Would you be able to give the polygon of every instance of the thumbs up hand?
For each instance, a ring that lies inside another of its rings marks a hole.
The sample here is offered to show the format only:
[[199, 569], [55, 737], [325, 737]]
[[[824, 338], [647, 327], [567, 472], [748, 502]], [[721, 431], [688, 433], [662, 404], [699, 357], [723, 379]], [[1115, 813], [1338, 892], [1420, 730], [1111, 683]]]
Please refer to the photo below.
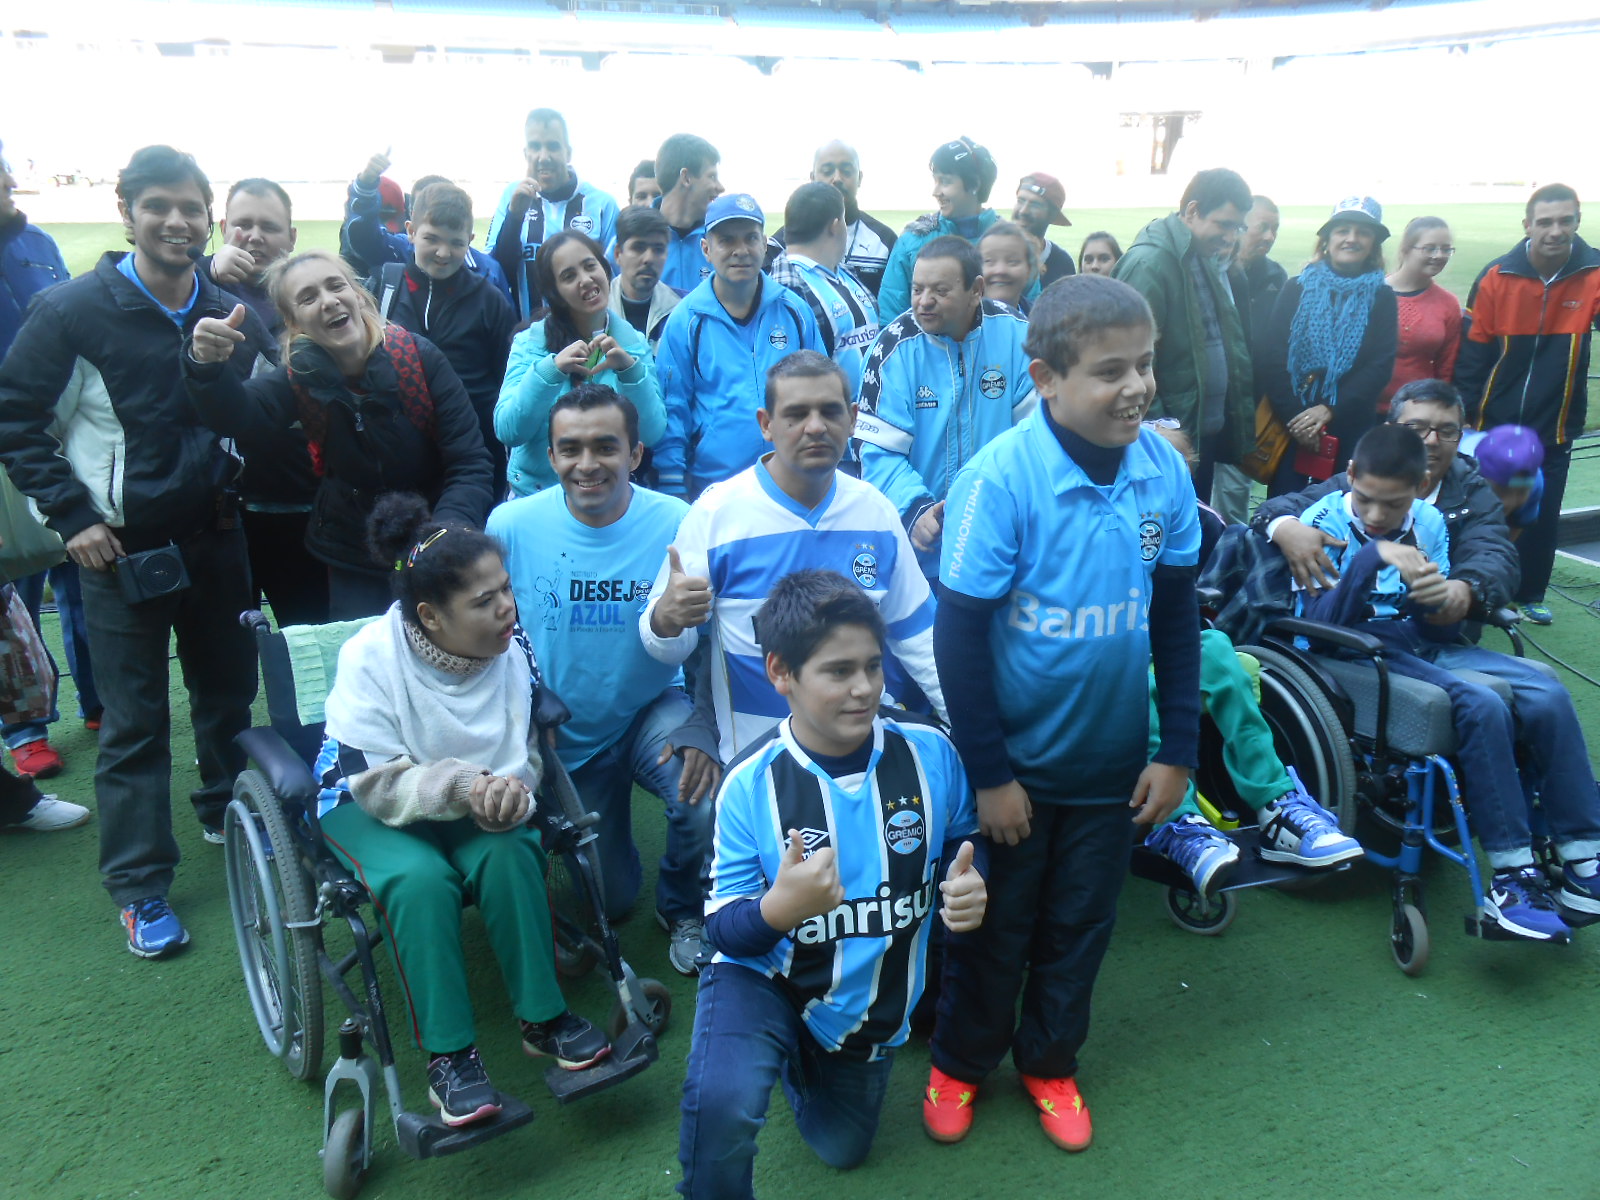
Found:
[[962, 933], [977, 929], [981, 925], [986, 911], [987, 895], [985, 881], [973, 866], [974, 842], [963, 841], [940, 889], [943, 900], [940, 914], [947, 928], [953, 932]]
[[242, 303], [236, 305], [226, 318], [203, 317], [197, 322], [191, 338], [191, 355], [196, 362], [204, 364], [225, 362], [231, 356], [236, 346], [247, 339], [241, 328], [247, 317], [247, 308]]
[[760, 901], [762, 917], [773, 929], [787, 931], [793, 929], [808, 918], [829, 912], [844, 899], [844, 890], [839, 880], [835, 850], [830, 846], [815, 850], [806, 858], [803, 839], [798, 830], [791, 828], [776, 878]]
[[690, 576], [685, 569], [675, 546], [668, 546], [669, 574], [666, 587], [652, 611], [650, 628], [659, 637], [676, 637], [686, 629], [703, 625], [709, 618], [714, 597], [709, 578], [702, 576]]
[[381, 153], [376, 153], [370, 158], [360, 174], [357, 181], [366, 192], [377, 188], [380, 178], [387, 170], [391, 164], [390, 154], [392, 146]]

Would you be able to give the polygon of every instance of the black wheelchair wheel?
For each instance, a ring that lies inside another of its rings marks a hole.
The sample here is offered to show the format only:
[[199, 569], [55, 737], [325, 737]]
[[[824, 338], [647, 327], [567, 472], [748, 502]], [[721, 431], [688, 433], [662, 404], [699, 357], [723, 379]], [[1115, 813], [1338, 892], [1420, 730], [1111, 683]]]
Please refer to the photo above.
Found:
[[225, 863], [229, 902], [247, 993], [266, 1047], [296, 1079], [306, 1081], [319, 1076], [323, 1049], [323, 1000], [318, 959], [320, 929], [314, 924], [316, 907], [310, 881], [302, 869], [278, 798], [258, 771], [248, 769], [239, 776], [225, 818]]
[[545, 868], [547, 897], [552, 919], [556, 969], [566, 978], [580, 978], [592, 972], [599, 960], [599, 949], [591, 932], [596, 926], [594, 909], [588, 890], [570, 853], [547, 855]]
[[323, 1176], [326, 1193], [337, 1200], [353, 1200], [360, 1190], [368, 1167], [366, 1143], [364, 1132], [364, 1111], [358, 1107], [340, 1112], [329, 1131], [323, 1151]]
[[1355, 763], [1350, 750], [1349, 734], [1320, 685], [1300, 666], [1278, 650], [1245, 644], [1237, 649], [1256, 658], [1261, 664], [1261, 712], [1271, 730], [1279, 759], [1294, 768], [1310, 794], [1334, 815], [1342, 832], [1353, 835], [1357, 819]]
[[1422, 974], [1428, 961], [1431, 948], [1430, 936], [1425, 917], [1415, 905], [1406, 902], [1394, 911], [1391, 933], [1391, 950], [1396, 963], [1400, 970], [1408, 976], [1415, 977]]
[[1223, 892], [1209, 898], [1209, 907], [1203, 907], [1198, 894], [1191, 889], [1172, 886], [1165, 891], [1168, 915], [1179, 928], [1201, 936], [1218, 936], [1232, 924], [1237, 912], [1237, 904], [1232, 892]]
[[[638, 983], [645, 1000], [645, 1010], [639, 1014], [640, 1020], [652, 1035], [659, 1037], [669, 1022], [672, 1006], [672, 994], [666, 985], [653, 978], [641, 978]], [[619, 999], [614, 1003], [607, 1025], [608, 1037], [614, 1042], [621, 1037], [629, 1023], [629, 1014]]]

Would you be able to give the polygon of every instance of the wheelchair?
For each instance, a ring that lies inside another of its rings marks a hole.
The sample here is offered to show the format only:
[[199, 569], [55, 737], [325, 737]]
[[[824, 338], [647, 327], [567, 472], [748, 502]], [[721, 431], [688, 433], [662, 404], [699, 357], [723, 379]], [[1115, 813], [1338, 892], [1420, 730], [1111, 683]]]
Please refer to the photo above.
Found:
[[[1465, 870], [1475, 905], [1464, 922], [1468, 935], [1491, 939], [1508, 937], [1477, 916], [1485, 888], [1451, 757], [1458, 743], [1448, 694], [1431, 684], [1393, 674], [1386, 668], [1381, 641], [1360, 631], [1300, 618], [1282, 617], [1268, 625], [1259, 644], [1237, 647], [1261, 662], [1262, 710], [1283, 758], [1315, 782], [1311, 792], [1337, 816], [1342, 831], [1355, 835], [1358, 816], [1370, 823], [1363, 840], [1366, 862], [1390, 872], [1392, 909], [1389, 944], [1396, 966], [1409, 977], [1423, 973], [1432, 945], [1421, 868], [1426, 849]], [[1517, 657], [1524, 655], [1515, 612], [1502, 609], [1487, 622], [1506, 631]], [[1460, 675], [1493, 690], [1509, 705], [1512, 690], [1502, 679], [1465, 670]], [[1372, 837], [1398, 842], [1393, 854], [1372, 848]]]
[[[288, 641], [253, 609], [239, 618], [255, 634], [271, 726], [248, 729], [237, 738], [250, 762], [238, 778], [224, 820], [225, 868], [230, 907], [248, 998], [266, 1048], [297, 1080], [310, 1081], [320, 1073], [324, 1046], [324, 981], [349, 1013], [338, 1029], [339, 1057], [324, 1079], [323, 1170], [325, 1189], [334, 1197], [355, 1197], [370, 1165], [381, 1083], [399, 1146], [413, 1158], [424, 1159], [463, 1151], [528, 1124], [536, 1114], [527, 1104], [503, 1092], [501, 1113], [483, 1122], [452, 1129], [432, 1113], [406, 1111], [374, 953], [384, 936], [379, 924], [362, 915], [368, 892], [323, 843], [317, 817], [319, 787], [310, 767], [321, 741], [321, 692], [310, 709], [302, 708]], [[599, 818], [585, 810], [554, 749], [556, 730], [571, 714], [535, 669], [534, 721], [543, 740], [545, 767], [534, 818], [542, 835], [559, 973], [573, 977], [604, 963], [616, 995], [607, 1026], [613, 1049], [604, 1060], [580, 1072], [548, 1067], [544, 1080], [559, 1104], [606, 1089], [647, 1069], [659, 1056], [657, 1041], [670, 1017], [671, 992], [656, 980], [638, 977], [621, 955], [617, 938], [605, 916], [594, 825]], [[322, 927], [330, 920], [346, 923], [354, 945], [337, 959], [324, 946]], [[360, 1104], [340, 1109], [340, 1102], [353, 1087]]]

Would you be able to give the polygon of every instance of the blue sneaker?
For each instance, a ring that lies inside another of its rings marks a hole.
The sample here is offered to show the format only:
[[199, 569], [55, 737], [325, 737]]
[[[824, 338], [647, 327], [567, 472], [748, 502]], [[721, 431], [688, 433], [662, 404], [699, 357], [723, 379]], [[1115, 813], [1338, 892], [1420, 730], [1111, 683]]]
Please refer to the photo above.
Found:
[[1510, 937], [1539, 941], [1567, 941], [1571, 930], [1559, 914], [1545, 876], [1532, 865], [1512, 870], [1497, 872], [1493, 877], [1489, 891], [1479, 909], [1482, 924], [1495, 927]]
[[1535, 625], [1548, 626], [1553, 623], [1553, 614], [1550, 608], [1542, 602], [1519, 605], [1522, 618]]
[[176, 951], [189, 942], [189, 935], [164, 897], [153, 896], [122, 906], [121, 918], [128, 937], [128, 947], [131, 953], [143, 958], [159, 958]]
[[1318, 803], [1305, 791], [1291, 771], [1296, 787], [1261, 811], [1259, 856], [1266, 861], [1291, 863], [1313, 869], [1330, 867], [1363, 856], [1364, 850], [1358, 841], [1341, 831], [1332, 813]]
[[1566, 863], [1562, 868], [1562, 888], [1556, 900], [1562, 907], [1587, 916], [1600, 915], [1600, 861], [1593, 857]]
[[1170, 860], [1189, 876], [1200, 896], [1208, 895], [1211, 887], [1219, 887], [1231, 873], [1239, 858], [1239, 847], [1201, 816], [1191, 813], [1159, 827], [1145, 838], [1145, 845]]

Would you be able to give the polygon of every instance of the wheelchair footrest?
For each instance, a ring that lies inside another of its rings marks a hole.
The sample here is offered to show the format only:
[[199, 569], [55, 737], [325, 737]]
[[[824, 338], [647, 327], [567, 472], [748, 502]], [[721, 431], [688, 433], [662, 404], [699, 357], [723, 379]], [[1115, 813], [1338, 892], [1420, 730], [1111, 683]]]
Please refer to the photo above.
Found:
[[[1223, 832], [1240, 848], [1240, 856], [1223, 886], [1210, 889], [1213, 893], [1306, 880], [1329, 878], [1349, 869], [1358, 859], [1349, 860], [1333, 867], [1312, 869], [1288, 863], [1267, 862], [1258, 856], [1259, 828], [1256, 824]], [[1172, 861], [1141, 843], [1134, 847], [1130, 864], [1131, 875], [1159, 884], [1193, 890], [1192, 880]]]
[[1508, 932], [1498, 925], [1487, 921], [1477, 914], [1469, 914], [1464, 917], [1466, 933], [1471, 936], [1486, 940], [1529, 942], [1536, 944], [1567, 944], [1571, 939], [1569, 933], [1536, 942], [1532, 939], [1521, 938]]
[[544, 1080], [558, 1104], [566, 1104], [597, 1093], [639, 1074], [657, 1060], [660, 1053], [654, 1038], [639, 1022], [633, 1022], [613, 1046], [612, 1053], [595, 1065], [579, 1071], [568, 1071], [556, 1066], [547, 1067]]
[[500, 1092], [501, 1111], [493, 1117], [481, 1122], [453, 1128], [443, 1123], [436, 1114], [402, 1113], [395, 1121], [397, 1139], [402, 1149], [414, 1159], [424, 1159], [461, 1152], [528, 1124], [536, 1117], [533, 1109], [516, 1097]]

